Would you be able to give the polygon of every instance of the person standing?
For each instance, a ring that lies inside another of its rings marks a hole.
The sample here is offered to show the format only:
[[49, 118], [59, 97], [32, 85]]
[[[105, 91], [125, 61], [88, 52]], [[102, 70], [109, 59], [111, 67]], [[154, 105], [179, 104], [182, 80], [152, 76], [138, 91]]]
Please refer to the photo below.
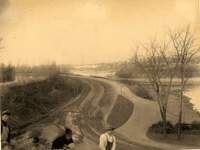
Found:
[[65, 134], [61, 136], [54, 140], [54, 142], [52, 144], [52, 148], [51, 148], [52, 150], [55, 149], [64, 149], [71, 150], [75, 150], [75, 144], [72, 138], [72, 130], [68, 128], [65, 129]]
[[10, 111], [7, 110], [2, 113], [1, 126], [1, 144], [4, 145], [8, 145], [10, 142], [10, 129], [7, 123], [9, 119], [11, 114]]
[[115, 150], [116, 146], [116, 140], [114, 134], [113, 136], [113, 132], [115, 129], [116, 128], [108, 127], [106, 133], [105, 133], [100, 136], [99, 143], [99, 149], [102, 150]]

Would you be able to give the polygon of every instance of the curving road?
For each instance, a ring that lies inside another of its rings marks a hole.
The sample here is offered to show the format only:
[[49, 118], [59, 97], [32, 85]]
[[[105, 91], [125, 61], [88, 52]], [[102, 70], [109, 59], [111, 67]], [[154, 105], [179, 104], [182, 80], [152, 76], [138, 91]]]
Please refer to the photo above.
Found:
[[[87, 100], [82, 103], [87, 109], [92, 108], [100, 109], [103, 113], [104, 117], [103, 121], [96, 120], [95, 124], [99, 125], [101, 124], [105, 125], [107, 118], [115, 103], [117, 95], [121, 95], [134, 103], [134, 109], [132, 114], [128, 121], [123, 125], [115, 130], [116, 134], [117, 142], [117, 150], [144, 149], [178, 149], [182, 146], [178, 145], [174, 146], [168, 144], [158, 143], [147, 138], [146, 133], [148, 129], [152, 124], [157, 122], [161, 120], [158, 104], [153, 101], [146, 100], [137, 96], [130, 91], [127, 87], [122, 84], [109, 80], [98, 78], [89, 78], [83, 77], [85, 78], [79, 77], [83, 80], [88, 80], [91, 82], [90, 85], [92, 88], [90, 95]], [[100, 130], [101, 126], [95, 126], [91, 123], [87, 123], [87, 125], [82, 128], [84, 132], [85, 137], [82, 144], [77, 145], [77, 149], [80, 149], [84, 147], [84, 149], [98, 149], [98, 140], [99, 136], [103, 133], [103, 130]], [[174, 111], [175, 106], [169, 99], [169, 104], [168, 108], [167, 119], [173, 123], [177, 121], [177, 116], [170, 112]], [[195, 114], [187, 113], [186, 120], [188, 117], [188, 121], [199, 119]], [[109, 105], [102, 106], [97, 104], [102, 101], [108, 98], [110, 101]], [[192, 148], [190, 147], [183, 147], [186, 148]]]
[[[166, 149], [175, 150], [180, 148], [180, 146], [174, 146], [166, 144], [156, 142], [151, 140], [146, 137], [146, 133], [149, 127], [161, 119], [158, 105], [156, 102], [147, 100], [139, 97], [135, 95], [124, 85], [117, 82], [101, 78], [83, 77], [78, 77], [84, 82], [90, 86], [91, 90], [88, 94], [87, 91], [83, 92], [69, 103], [56, 110], [46, 119], [48, 123], [43, 125], [42, 134], [42, 138], [46, 139], [50, 142], [56, 137], [63, 132], [63, 127], [66, 126], [70, 127], [73, 131], [74, 135], [74, 139], [79, 143], [76, 146], [76, 150], [93, 150], [98, 149], [99, 138], [101, 134], [105, 132], [104, 128], [112, 109], [115, 105], [118, 95], [123, 96], [134, 104], [133, 112], [129, 119], [121, 126], [115, 130], [115, 135], [117, 140], [117, 146], [116, 150], [151, 150]], [[177, 110], [175, 103], [170, 99], [168, 108], [167, 119], [172, 122], [177, 122]], [[192, 112], [186, 114], [185, 118], [189, 121], [199, 119]], [[61, 119], [54, 120], [53, 125], [50, 117], [55, 118], [59, 118]], [[191, 148], [189, 147], [183, 147], [186, 148]]]

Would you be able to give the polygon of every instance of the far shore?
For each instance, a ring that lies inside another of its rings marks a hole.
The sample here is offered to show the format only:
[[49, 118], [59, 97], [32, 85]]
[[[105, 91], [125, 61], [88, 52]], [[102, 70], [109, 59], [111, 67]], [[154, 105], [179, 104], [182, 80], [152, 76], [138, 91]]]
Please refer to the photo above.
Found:
[[[71, 73], [78, 74], [85, 76], [95, 76], [104, 77], [109, 79], [118, 80], [127, 80], [137, 82], [149, 83], [149, 82], [148, 78], [141, 78], [137, 77], [129, 78], [119, 78], [113, 74], [115, 74], [115, 72], [113, 71], [110, 72], [106, 71], [100, 71], [98, 72], [92, 71], [86, 70], [88, 71], [74, 71]], [[187, 82], [187, 84], [195, 84], [200, 85], [200, 77], [194, 77], [190, 78]], [[173, 83], [171, 84], [175, 85], [180, 84], [181, 80], [180, 78], [173, 78]], [[163, 78], [160, 80], [164, 83], [167, 82], [165, 83], [169, 82], [169, 78]]]
[[[145, 83], [149, 84], [150, 83], [148, 79], [149, 78], [119, 78], [113, 75], [113, 73], [110, 77], [109, 75], [111, 74], [107, 73], [108, 74], [100, 75], [98, 76], [103, 77], [110, 79], [117, 80], [124, 80], [133, 81], [135, 83], [141, 83], [145, 84]], [[193, 85], [200, 85], [200, 77], [193, 77], [195, 78], [191, 78], [187, 81], [186, 85], [192, 84]], [[180, 85], [181, 79], [179, 78], [173, 78], [172, 85]], [[16, 83], [23, 81], [23, 80], [24, 79], [19, 76], [16, 76], [16, 80], [11, 82], [6, 82], [7, 84], [15, 82]], [[168, 78], [163, 78], [160, 80], [164, 83], [168, 83], [170, 79]], [[34, 80], [33, 79], [33, 77], [31, 76], [27, 77], [23, 78], [25, 79], [28, 81]], [[44, 80], [44, 77], [38, 77], [37, 80]], [[84, 75], [82, 76], [89, 76], [89, 72], [88, 75]], [[81, 73], [80, 72], [80, 75], [83, 75]], [[0, 83], [0, 84], [4, 84], [2, 83]]]
[[[132, 81], [136, 82], [149, 83], [149, 82], [148, 78], [116, 78], [116, 80], [125, 80]], [[193, 84], [200, 85], [200, 77], [196, 78], [190, 78], [187, 82], [186, 84]], [[181, 80], [180, 78], [174, 78], [172, 81], [173, 86], [175, 83], [175, 85], [180, 84]], [[168, 78], [164, 78], [160, 80], [164, 83], [168, 83], [170, 79]]]

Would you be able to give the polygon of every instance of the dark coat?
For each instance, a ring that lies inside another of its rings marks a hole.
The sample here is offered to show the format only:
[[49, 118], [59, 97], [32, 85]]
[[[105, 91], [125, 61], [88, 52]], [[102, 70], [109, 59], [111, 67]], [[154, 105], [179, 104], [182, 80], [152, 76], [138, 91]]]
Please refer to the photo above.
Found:
[[59, 137], [52, 143], [52, 149], [62, 149], [66, 143], [67, 146], [68, 145], [71, 143], [73, 143], [73, 139], [67, 140], [65, 136], [66, 135], [63, 135]]
[[1, 135], [3, 131], [3, 128], [4, 126], [9, 128], [7, 129], [9, 129], [7, 142], [10, 142], [10, 128], [6, 122], [2, 120], [1, 121]]

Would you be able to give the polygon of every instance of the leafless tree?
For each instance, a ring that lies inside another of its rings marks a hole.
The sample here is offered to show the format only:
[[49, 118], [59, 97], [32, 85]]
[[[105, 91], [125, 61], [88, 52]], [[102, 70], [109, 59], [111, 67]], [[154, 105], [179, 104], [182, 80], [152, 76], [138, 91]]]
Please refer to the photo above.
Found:
[[169, 29], [169, 37], [170, 37], [173, 44], [173, 46], [176, 52], [176, 57], [179, 62], [178, 69], [179, 77], [181, 80], [181, 86], [180, 103], [179, 107], [180, 107], [179, 115], [178, 132], [177, 138], [178, 140], [180, 139], [181, 131], [181, 126], [182, 110], [183, 98], [183, 94], [184, 88], [188, 80], [192, 77], [193, 73], [193, 66], [191, 65], [191, 61], [194, 55], [195, 56], [199, 51], [200, 53], [200, 46], [196, 46], [195, 43], [197, 41], [197, 37], [196, 39], [195, 36], [196, 31], [191, 32], [191, 26], [189, 25], [185, 28], [176, 30], [175, 32]]
[[[161, 116], [163, 123], [163, 135], [165, 139], [167, 137], [166, 128], [166, 113], [168, 101], [168, 99], [173, 78], [175, 75], [177, 71], [178, 66], [178, 62], [174, 56], [175, 55], [169, 55], [168, 52], [169, 47], [170, 43], [165, 40], [162, 42], [157, 42], [156, 37], [154, 39], [150, 39], [148, 44], [145, 45], [141, 44], [136, 47], [136, 50], [133, 59], [136, 65], [137, 65], [142, 68], [151, 84], [156, 94], [159, 107]], [[169, 80], [170, 81], [166, 82], [160, 79], [164, 76], [162, 75], [165, 74], [168, 78], [169, 76]], [[139, 56], [138, 53], [141, 49], [142, 50], [146, 52]]]

